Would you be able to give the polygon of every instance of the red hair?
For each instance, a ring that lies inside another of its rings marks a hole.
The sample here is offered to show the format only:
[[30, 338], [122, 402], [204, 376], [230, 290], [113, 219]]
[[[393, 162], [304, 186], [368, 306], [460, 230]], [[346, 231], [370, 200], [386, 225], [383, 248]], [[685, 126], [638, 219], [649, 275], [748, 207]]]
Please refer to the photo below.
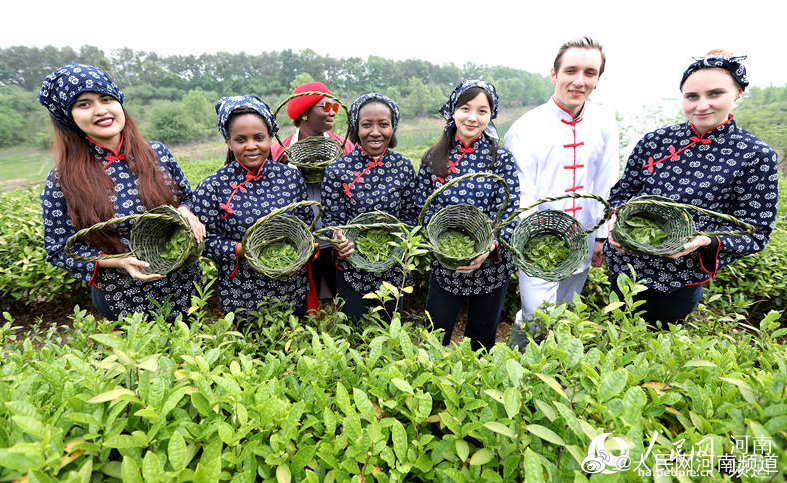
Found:
[[[70, 218], [76, 230], [80, 230], [110, 219], [114, 216], [114, 208], [109, 196], [114, 190], [114, 182], [105, 172], [102, 165], [91, 152], [90, 143], [83, 132], [75, 127], [67, 126], [53, 120], [54, 129], [54, 153], [59, 180]], [[125, 162], [138, 181], [139, 196], [145, 208], [150, 209], [160, 205], [175, 205], [182, 199], [180, 189], [170, 176], [161, 171], [159, 158], [153, 149], [140, 134], [133, 120], [125, 110], [125, 125], [122, 131], [124, 142]], [[111, 226], [90, 234], [89, 239], [91, 243], [106, 253], [117, 253], [125, 249], [119, 239], [115, 228]]]

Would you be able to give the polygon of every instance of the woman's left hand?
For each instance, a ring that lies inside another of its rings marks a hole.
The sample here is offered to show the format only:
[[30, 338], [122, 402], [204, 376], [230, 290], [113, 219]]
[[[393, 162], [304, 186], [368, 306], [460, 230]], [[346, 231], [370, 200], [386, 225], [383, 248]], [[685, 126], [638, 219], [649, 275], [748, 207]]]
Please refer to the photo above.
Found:
[[711, 244], [711, 240], [708, 236], [702, 235], [698, 235], [691, 240], [683, 246], [684, 250], [680, 252], [673, 255], [669, 256], [669, 258], [675, 259], [693, 252], [702, 247], [707, 246]]
[[495, 246], [492, 246], [488, 251], [482, 254], [470, 262], [468, 265], [459, 267], [456, 268], [456, 272], [466, 274], [472, 273], [480, 267], [488, 257]]
[[188, 207], [182, 206], [177, 209], [184, 217], [187, 220], [196, 239], [197, 243], [201, 243], [206, 235], [206, 229], [204, 224], [192, 213]]

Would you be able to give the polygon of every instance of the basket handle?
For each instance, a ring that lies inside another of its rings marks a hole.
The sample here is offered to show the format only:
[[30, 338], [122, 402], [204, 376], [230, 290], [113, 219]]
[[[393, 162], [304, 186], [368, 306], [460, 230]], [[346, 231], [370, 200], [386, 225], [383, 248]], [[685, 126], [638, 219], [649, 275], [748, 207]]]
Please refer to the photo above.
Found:
[[517, 218], [520, 214], [538, 206], [543, 203], [547, 203], [569, 198], [582, 198], [593, 199], [599, 202], [604, 208], [604, 214], [596, 225], [595, 225], [590, 229], [585, 230], [586, 234], [592, 233], [602, 226], [606, 222], [610, 215], [611, 211], [611, 206], [604, 198], [598, 195], [590, 193], [566, 193], [566, 194], [550, 197], [546, 197], [538, 200], [525, 207], [517, 209], [513, 214], [500, 223], [501, 227], [505, 226]]
[[330, 226], [319, 229], [314, 232], [315, 237], [320, 240], [336, 244], [340, 242], [335, 239], [322, 236], [319, 234], [326, 233], [334, 232], [332, 231], [353, 229], [364, 230], [380, 228], [391, 229], [401, 229], [405, 230], [409, 227], [404, 223], [368, 223], [364, 224], [351, 224], [335, 226]]
[[690, 209], [706, 215], [715, 217], [729, 222], [743, 229], [742, 231], [697, 232], [696, 235], [715, 236], [723, 235], [730, 236], [741, 236], [750, 235], [754, 233], [756, 229], [753, 225], [739, 220], [733, 216], [699, 207], [689, 204], [678, 203], [665, 198], [643, 197], [626, 203], [630, 205], [639, 204], [653, 204], [668, 207], [683, 209]]
[[316, 215], [309, 226], [309, 231], [312, 231], [322, 213], [322, 208], [319, 202], [310, 200], [302, 200], [304, 201], [294, 202], [285, 206], [274, 210], [259, 219], [250, 227], [246, 231], [247, 234], [253, 232], [258, 226], [263, 224], [274, 217], [289, 210], [302, 206], [317, 206], [318, 210]]
[[417, 222], [418, 225], [423, 225], [423, 219], [429, 206], [438, 195], [448, 187], [468, 179], [483, 177], [489, 178], [500, 183], [504, 190], [505, 198], [503, 203], [492, 221], [493, 225], [497, 225], [500, 218], [508, 203], [510, 195], [507, 183], [499, 176], [491, 173], [481, 172], [470, 173], [453, 178], [432, 192], [425, 202], [418, 217]]
[[[289, 96], [277, 106], [273, 114], [274, 120], [281, 109], [284, 106], [292, 99], [303, 96], [316, 95], [320, 95], [324, 97], [327, 97], [337, 102], [341, 108], [345, 111], [346, 116], [346, 129], [344, 139], [340, 147], [343, 151], [349, 136], [350, 126], [350, 116], [347, 107], [336, 97], [331, 94], [329, 94], [317, 91], [308, 91], [295, 94]], [[284, 145], [277, 132], [274, 136], [281, 146], [285, 153], [289, 154], [289, 148]]]
[[116, 254], [104, 254], [94, 257], [85, 257], [77, 254], [72, 251], [72, 245], [78, 240], [94, 231], [97, 231], [111, 225], [131, 220], [146, 218], [158, 218], [173, 222], [180, 223], [181, 220], [168, 214], [158, 213], [143, 213], [141, 214], [135, 214], [118, 217], [113, 218], [104, 222], [97, 223], [87, 228], [82, 229], [68, 239], [64, 248], [65, 253], [70, 257], [77, 260], [86, 261], [96, 261], [104, 259], [121, 258], [131, 256], [134, 252], [127, 252]]

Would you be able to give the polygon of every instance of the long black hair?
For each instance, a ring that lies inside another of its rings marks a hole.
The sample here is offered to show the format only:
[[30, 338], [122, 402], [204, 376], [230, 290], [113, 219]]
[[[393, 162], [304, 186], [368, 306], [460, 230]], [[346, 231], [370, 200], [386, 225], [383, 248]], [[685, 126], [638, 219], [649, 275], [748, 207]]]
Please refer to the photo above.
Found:
[[[427, 166], [434, 175], [445, 178], [448, 173], [448, 162], [455, 145], [454, 140], [456, 135], [457, 129], [456, 125], [452, 123], [450, 127], [445, 129], [440, 139], [426, 151], [422, 158], [421, 162]], [[494, 103], [491, 95], [484, 89], [480, 87], [473, 87], [468, 89], [460, 95], [455, 106], [460, 107], [476, 97], [480, 93], [484, 93], [491, 107]], [[492, 146], [488, 168], [493, 168], [497, 163], [497, 145], [496, 141], [485, 133], [482, 134]]]

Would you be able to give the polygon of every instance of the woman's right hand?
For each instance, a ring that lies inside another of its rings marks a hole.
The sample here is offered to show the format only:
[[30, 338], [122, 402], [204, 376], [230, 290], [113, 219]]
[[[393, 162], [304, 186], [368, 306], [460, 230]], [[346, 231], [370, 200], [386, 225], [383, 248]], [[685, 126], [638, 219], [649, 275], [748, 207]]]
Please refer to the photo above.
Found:
[[149, 267], [149, 263], [132, 256], [127, 257], [115, 258], [108, 258], [99, 260], [98, 265], [103, 268], [114, 268], [123, 269], [135, 280], [149, 282], [159, 280], [165, 278], [165, 275], [159, 274], [147, 274], [142, 272], [141, 268]]
[[344, 258], [353, 253], [354, 253], [354, 244], [348, 240], [346, 238], [341, 230], [337, 230], [332, 233], [332, 238], [339, 241], [339, 243], [333, 244], [338, 253], [339, 257]]
[[607, 240], [610, 246], [623, 253], [627, 253], [622, 247], [614, 238], [614, 228], [616, 220], [616, 215], [612, 214], [608, 222], [608, 238]]

